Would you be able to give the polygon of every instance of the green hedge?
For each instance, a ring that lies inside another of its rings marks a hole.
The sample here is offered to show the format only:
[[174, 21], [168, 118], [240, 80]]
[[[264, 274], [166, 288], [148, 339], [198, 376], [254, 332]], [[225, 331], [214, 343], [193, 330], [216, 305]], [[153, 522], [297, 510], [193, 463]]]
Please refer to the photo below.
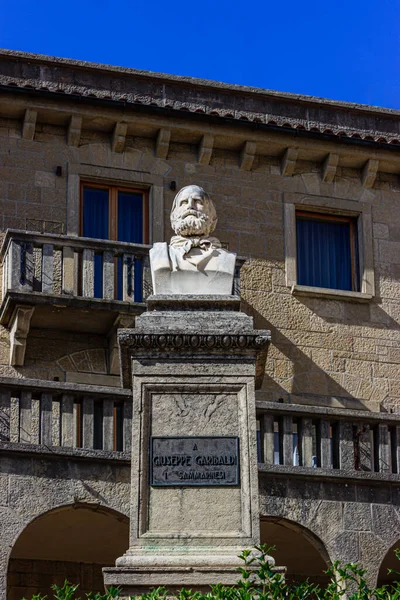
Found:
[[[246, 550], [240, 557], [243, 561], [243, 567], [239, 568], [240, 578], [236, 586], [226, 586], [219, 584], [211, 587], [209, 592], [204, 593], [183, 589], [177, 593], [176, 600], [359, 600], [400, 600], [400, 581], [395, 580], [391, 584], [376, 588], [369, 587], [366, 580], [366, 570], [353, 563], [342, 564], [338, 560], [326, 572], [330, 579], [328, 585], [322, 586], [305, 581], [298, 584], [292, 584], [286, 581], [281, 573], [275, 572], [268, 559], [274, 549], [265, 545], [261, 545], [252, 550]], [[80, 600], [76, 594], [78, 586], [65, 581], [62, 587], [52, 585], [54, 600]], [[149, 593], [136, 597], [141, 600], [167, 600], [168, 593], [165, 588], [155, 588]], [[106, 594], [92, 593], [86, 594], [87, 600], [111, 600], [119, 596], [119, 588], [110, 588]], [[33, 595], [31, 600], [47, 600], [47, 596]], [[400, 560], [400, 550], [395, 550], [396, 556]], [[400, 576], [397, 572], [390, 571]]]

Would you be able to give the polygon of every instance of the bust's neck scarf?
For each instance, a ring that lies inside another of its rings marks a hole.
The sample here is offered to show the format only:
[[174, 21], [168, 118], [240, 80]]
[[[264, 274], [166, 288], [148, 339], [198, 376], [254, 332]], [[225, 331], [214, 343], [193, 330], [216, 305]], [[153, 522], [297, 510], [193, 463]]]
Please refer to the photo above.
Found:
[[[205, 236], [203, 237], [187, 237], [176, 235], [171, 238], [170, 245], [170, 255], [173, 271], [180, 270], [180, 265], [181, 261], [187, 261], [198, 269], [206, 262], [207, 262], [213, 251], [213, 250], [221, 247], [221, 243], [217, 238]], [[190, 253], [191, 249], [197, 247], [204, 251], [200, 255], [192, 256], [185, 256]]]

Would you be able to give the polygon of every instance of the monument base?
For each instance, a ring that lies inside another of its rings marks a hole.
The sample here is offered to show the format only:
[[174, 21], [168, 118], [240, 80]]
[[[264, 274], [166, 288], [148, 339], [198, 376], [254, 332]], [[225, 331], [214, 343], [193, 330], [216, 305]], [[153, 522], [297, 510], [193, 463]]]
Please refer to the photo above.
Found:
[[[143, 555], [137, 557], [138, 565], [127, 567], [113, 567], [103, 568], [104, 583], [106, 587], [115, 586], [121, 587], [121, 593], [119, 597], [122, 600], [129, 597], [146, 593], [157, 587], [163, 587], [172, 595], [176, 594], [180, 589], [184, 588], [204, 593], [210, 591], [210, 586], [221, 584], [227, 586], [236, 586], [241, 578], [239, 567], [244, 567], [244, 562], [237, 556], [218, 555], [214, 548], [213, 556], [207, 555], [190, 556], [186, 553], [179, 554], [175, 553], [173, 557], [163, 555], [155, 559], [154, 555], [147, 557], [147, 562]], [[278, 567], [274, 565], [274, 559], [269, 556], [269, 562], [273, 565], [273, 571], [285, 576], [286, 567]]]
[[199, 591], [204, 593], [210, 591], [210, 586], [220, 583], [224, 585], [236, 585], [240, 576], [236, 567], [170, 567], [154, 567], [120, 568], [116, 567], [103, 569], [105, 587], [114, 586], [120, 586], [122, 590], [119, 598], [122, 599], [148, 592], [155, 588], [160, 587], [166, 588], [171, 594], [175, 594], [184, 587], [193, 591]]
[[132, 476], [130, 549], [116, 561], [116, 567], [103, 569], [105, 585], [121, 585], [123, 597], [142, 593], [161, 585], [172, 592], [183, 588], [207, 591], [212, 584], [235, 585], [241, 576], [237, 569], [244, 565], [239, 556], [244, 549], [251, 549], [259, 543], [259, 522], [255, 403], [255, 386], [262, 380], [270, 332], [254, 330], [252, 319], [239, 311], [240, 299], [230, 296], [153, 296], [148, 299], [148, 311], [136, 319], [135, 329], [119, 331], [123, 383], [125, 387], [132, 386], [133, 400], [132, 433]]
[[[220, 554], [214, 547], [209, 553], [176, 552], [176, 547], [173, 552], [166, 552], [159, 554], [150, 553], [130, 554], [129, 552], [117, 561], [120, 566], [103, 569], [105, 586], [120, 586], [122, 590], [121, 598], [147, 593], [152, 589], [158, 587], [165, 587], [172, 595], [184, 587], [193, 591], [209, 592], [211, 585], [221, 584], [226, 585], [236, 585], [241, 575], [237, 569], [245, 564], [235, 555]], [[238, 554], [242, 551], [239, 547]], [[126, 566], [121, 564], [126, 562]]]

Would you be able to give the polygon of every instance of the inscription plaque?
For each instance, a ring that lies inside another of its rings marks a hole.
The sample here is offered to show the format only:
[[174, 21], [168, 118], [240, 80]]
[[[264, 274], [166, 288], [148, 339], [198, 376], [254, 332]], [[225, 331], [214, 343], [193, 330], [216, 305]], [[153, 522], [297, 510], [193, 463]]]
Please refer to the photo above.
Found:
[[233, 486], [239, 484], [239, 439], [235, 437], [152, 437], [150, 451], [150, 486]]

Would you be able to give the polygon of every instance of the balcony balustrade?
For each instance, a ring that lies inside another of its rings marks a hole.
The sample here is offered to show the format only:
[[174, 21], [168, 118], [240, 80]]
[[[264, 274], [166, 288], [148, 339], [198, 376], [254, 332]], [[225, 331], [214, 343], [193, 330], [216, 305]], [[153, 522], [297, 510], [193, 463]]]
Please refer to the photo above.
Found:
[[257, 417], [260, 425], [259, 438], [259, 460], [261, 470], [295, 474], [307, 473], [316, 476], [340, 476], [363, 477], [368, 473], [368, 477], [397, 477], [400, 473], [400, 415], [388, 413], [375, 413], [366, 411], [328, 408], [258, 401], [257, 406]]
[[151, 291], [151, 282], [148, 265], [148, 254], [150, 246], [146, 245], [61, 235], [39, 234], [22, 231], [8, 230], [0, 250], [0, 256], [3, 266], [2, 307], [0, 316], [1, 324], [7, 324], [12, 310], [13, 299], [42, 305], [48, 301], [60, 306], [64, 306], [72, 301], [73, 305], [89, 306], [93, 308], [117, 309], [118, 305], [125, 311], [130, 311], [129, 306], [133, 306], [136, 311], [144, 308], [143, 302]]
[[74, 455], [89, 457], [101, 456], [111, 458], [118, 452], [130, 453], [131, 444], [132, 397], [130, 391], [117, 388], [98, 387], [23, 379], [0, 378], [0, 446], [2, 450]]
[[151, 246], [145, 245], [52, 234], [37, 234], [23, 231], [7, 230], [0, 252], [0, 258], [3, 264], [2, 299], [0, 310], [0, 323], [11, 330], [11, 343], [10, 364], [23, 365], [24, 361], [26, 341], [30, 328], [52, 329], [83, 333], [112, 334], [115, 329], [122, 326], [133, 326], [135, 316], [146, 310], [145, 300], [151, 292], [151, 282], [148, 253]]
[[[298, 475], [326, 478], [372, 479], [398, 481], [400, 473], [400, 415], [267, 402], [257, 402], [257, 418], [260, 424], [259, 441], [259, 470], [289, 477]], [[131, 443], [132, 402], [131, 390], [26, 379], [15, 379], [2, 377], [0, 381], [0, 449], [8, 451], [45, 453], [82, 456], [88, 458], [119, 458], [123, 452], [127, 461], [130, 457]]]

